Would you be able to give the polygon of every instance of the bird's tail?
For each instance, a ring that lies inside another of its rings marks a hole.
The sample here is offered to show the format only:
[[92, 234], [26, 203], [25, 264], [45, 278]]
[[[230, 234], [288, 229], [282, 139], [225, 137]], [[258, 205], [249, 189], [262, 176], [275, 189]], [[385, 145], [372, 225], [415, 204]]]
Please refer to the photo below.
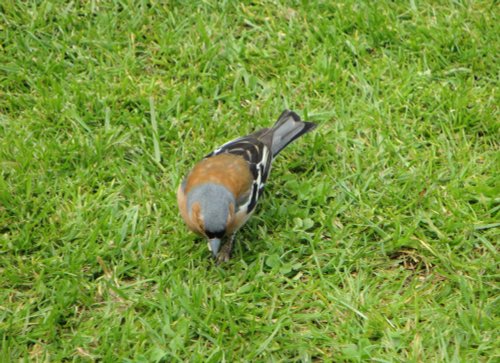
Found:
[[272, 139], [272, 152], [274, 157], [290, 143], [302, 135], [314, 129], [318, 125], [311, 122], [302, 121], [298, 115], [294, 112], [286, 109], [280, 116], [277, 121], [271, 129]]

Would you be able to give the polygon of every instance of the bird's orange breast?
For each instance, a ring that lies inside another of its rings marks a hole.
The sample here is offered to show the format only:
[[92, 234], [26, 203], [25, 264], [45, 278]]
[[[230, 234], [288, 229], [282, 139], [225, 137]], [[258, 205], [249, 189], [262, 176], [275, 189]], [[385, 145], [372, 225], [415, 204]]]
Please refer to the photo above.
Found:
[[[190, 230], [204, 236], [204, 230], [203, 221], [199, 215], [199, 203], [193, 202], [192, 211], [189, 211], [187, 205], [187, 195], [189, 191], [198, 186], [207, 183], [214, 183], [222, 185], [232, 192], [236, 200], [237, 199], [250, 192], [253, 182], [253, 178], [249, 167], [246, 161], [240, 156], [229, 154], [221, 154], [203, 160], [194, 166], [194, 167], [188, 175], [184, 183], [179, 186], [177, 193], [177, 199], [179, 208], [182, 216]], [[233, 204], [230, 213], [230, 219], [228, 222], [228, 232], [231, 233], [239, 228], [246, 220], [249, 217], [240, 213], [235, 215], [235, 207]]]

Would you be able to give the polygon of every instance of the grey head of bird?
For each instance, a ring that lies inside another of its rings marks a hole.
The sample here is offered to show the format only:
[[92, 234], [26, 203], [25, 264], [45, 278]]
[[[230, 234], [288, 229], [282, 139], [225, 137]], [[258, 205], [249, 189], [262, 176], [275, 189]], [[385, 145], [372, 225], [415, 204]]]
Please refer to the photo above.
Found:
[[234, 215], [235, 197], [229, 190], [220, 184], [212, 183], [206, 183], [197, 186], [187, 193], [187, 205], [189, 213], [192, 213], [192, 219], [197, 225], [198, 229], [203, 235], [207, 237], [209, 244], [209, 248], [216, 258], [220, 248], [222, 239], [226, 234], [228, 225], [232, 222]]

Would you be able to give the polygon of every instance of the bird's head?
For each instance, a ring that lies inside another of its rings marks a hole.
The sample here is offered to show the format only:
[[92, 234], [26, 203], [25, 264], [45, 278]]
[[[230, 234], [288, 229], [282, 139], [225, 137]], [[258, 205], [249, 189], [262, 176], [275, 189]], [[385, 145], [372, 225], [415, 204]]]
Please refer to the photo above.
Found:
[[196, 229], [208, 239], [209, 248], [212, 252], [213, 256], [216, 257], [220, 248], [222, 238], [226, 235], [228, 227], [232, 224], [234, 217], [235, 196], [229, 190], [220, 184], [212, 183], [207, 183], [194, 187], [187, 195], [187, 207], [190, 218]]

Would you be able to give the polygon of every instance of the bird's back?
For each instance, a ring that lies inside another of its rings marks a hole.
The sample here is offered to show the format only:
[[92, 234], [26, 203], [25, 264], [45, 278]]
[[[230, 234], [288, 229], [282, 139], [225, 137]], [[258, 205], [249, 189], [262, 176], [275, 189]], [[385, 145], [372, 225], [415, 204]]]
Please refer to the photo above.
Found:
[[211, 183], [222, 185], [231, 191], [236, 198], [248, 191], [252, 183], [253, 178], [248, 165], [242, 157], [228, 153], [221, 154], [206, 158], [195, 166], [185, 180], [184, 192], [187, 194], [194, 188], [202, 184]]

